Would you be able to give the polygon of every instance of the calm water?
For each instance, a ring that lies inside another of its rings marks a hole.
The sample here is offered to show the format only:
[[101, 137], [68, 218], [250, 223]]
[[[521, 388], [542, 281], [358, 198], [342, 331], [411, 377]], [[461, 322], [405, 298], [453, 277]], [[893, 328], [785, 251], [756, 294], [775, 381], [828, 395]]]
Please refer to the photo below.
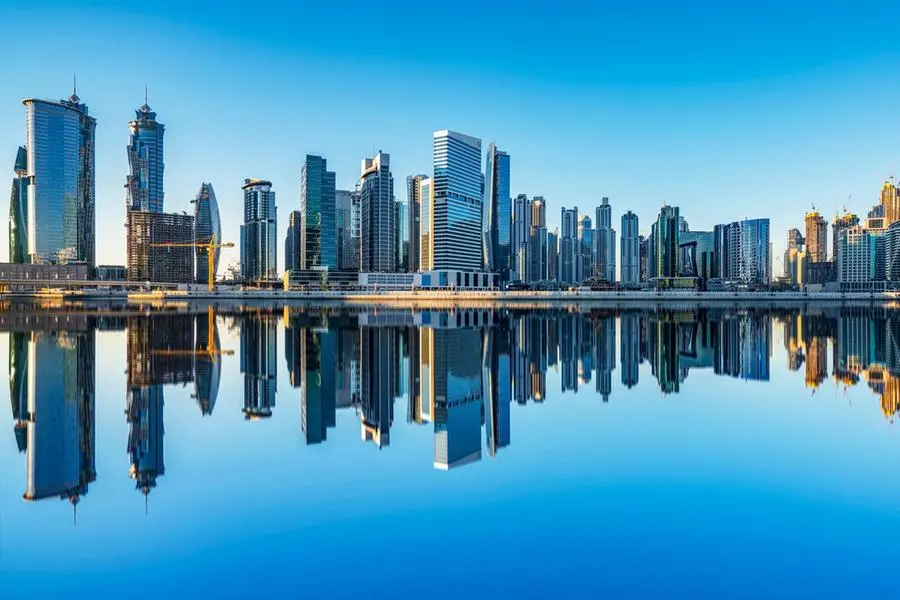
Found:
[[9, 410], [0, 410], [0, 587], [3, 597], [352, 597], [356, 598], [605, 597], [898, 597], [895, 565], [900, 547], [900, 433], [894, 421], [900, 405], [900, 311], [838, 308], [809, 311], [694, 310], [517, 312], [508, 310], [304, 312], [280, 309], [184, 309], [177, 312], [41, 311], [13, 304], [0, 313], [0, 355], [9, 356]]

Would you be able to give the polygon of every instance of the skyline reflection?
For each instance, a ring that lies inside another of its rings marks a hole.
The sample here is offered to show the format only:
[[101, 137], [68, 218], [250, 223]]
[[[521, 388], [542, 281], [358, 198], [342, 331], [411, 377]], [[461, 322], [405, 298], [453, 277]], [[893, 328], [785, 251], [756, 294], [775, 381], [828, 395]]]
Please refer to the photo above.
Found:
[[[243, 387], [240, 405], [244, 420], [299, 418], [297, 433], [307, 445], [332, 443], [331, 433], [342, 421], [337, 415], [348, 410], [357, 418], [361, 443], [394, 452], [396, 427], [429, 427], [433, 441], [432, 468], [446, 471], [487, 459], [499, 459], [514, 440], [511, 404], [543, 403], [548, 397], [548, 371], [556, 371], [561, 394], [595, 394], [602, 403], [614, 402], [649, 374], [661, 394], [679, 394], [689, 390], [690, 372], [707, 371], [714, 375], [761, 383], [770, 381], [776, 328], [782, 333], [784, 363], [814, 394], [830, 377], [838, 387], [864, 385], [880, 399], [882, 415], [891, 422], [900, 410], [900, 312], [884, 308], [837, 307], [805, 311], [701, 308], [670, 310], [557, 310], [530, 312], [505, 309], [322, 311], [235, 309], [113, 315], [74, 311], [60, 314], [8, 313], [0, 320], [0, 327], [9, 334], [9, 376], [12, 422], [17, 449], [26, 455], [26, 500], [61, 498], [77, 505], [95, 479], [95, 426], [96, 332], [124, 331], [127, 361], [124, 407], [130, 477], [145, 498], [166, 475], [165, 391], [168, 386], [191, 386], [201, 416], [212, 416], [219, 395], [224, 357], [234, 353], [221, 347], [219, 322], [227, 323], [240, 339], [239, 362]], [[281, 394], [296, 394], [300, 414], [275, 414], [280, 363], [277, 344], [282, 330], [288, 386]], [[395, 414], [406, 404], [406, 419]]]

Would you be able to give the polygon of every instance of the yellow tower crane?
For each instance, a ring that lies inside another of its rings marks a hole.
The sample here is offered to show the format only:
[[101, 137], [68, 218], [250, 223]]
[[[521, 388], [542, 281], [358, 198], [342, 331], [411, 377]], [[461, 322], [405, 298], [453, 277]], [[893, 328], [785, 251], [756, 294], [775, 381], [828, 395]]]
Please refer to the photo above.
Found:
[[216, 348], [214, 339], [215, 317], [214, 309], [210, 305], [207, 312], [207, 343], [205, 348], [199, 348], [195, 350], [152, 350], [151, 354], [162, 356], [207, 356], [211, 362], [217, 356], [233, 356], [234, 350]]
[[204, 248], [207, 250], [208, 267], [208, 289], [211, 293], [215, 287], [215, 264], [214, 251], [221, 248], [233, 248], [235, 243], [229, 242], [217, 243], [213, 235], [208, 242], [158, 243], [151, 244], [151, 247], [181, 247]]

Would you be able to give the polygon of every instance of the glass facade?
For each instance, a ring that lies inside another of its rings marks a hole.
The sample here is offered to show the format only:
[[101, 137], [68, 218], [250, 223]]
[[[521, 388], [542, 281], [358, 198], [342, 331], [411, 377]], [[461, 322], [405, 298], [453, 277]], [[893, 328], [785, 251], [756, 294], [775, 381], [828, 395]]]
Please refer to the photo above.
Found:
[[335, 173], [327, 170], [327, 160], [319, 156], [307, 155], [301, 171], [301, 188], [300, 201], [301, 223], [301, 263], [304, 269], [338, 269], [337, 250]]
[[26, 110], [26, 134], [28, 190], [28, 261], [37, 263], [80, 262], [95, 265], [95, 190], [94, 141], [96, 120], [88, 115], [88, 109], [74, 93], [69, 99], [57, 102], [35, 99], [23, 100]]
[[501, 274], [501, 280], [508, 280], [511, 266], [511, 250], [512, 200], [510, 194], [510, 158], [508, 154], [498, 150], [495, 144], [491, 142], [487, 149], [485, 165], [485, 184], [483, 228], [484, 263], [486, 270]]
[[633, 211], [629, 211], [621, 217], [621, 241], [620, 258], [621, 264], [620, 279], [623, 286], [638, 286], [641, 280], [640, 275], [640, 245], [639, 222], [638, 216]]
[[395, 204], [393, 186], [393, 177], [390, 171], [390, 155], [379, 152], [374, 158], [362, 160], [360, 187], [361, 201], [361, 234], [360, 243], [361, 261], [360, 268], [362, 272], [393, 272], [397, 270], [398, 260], [398, 237], [397, 208]]
[[429, 271], [434, 269], [433, 226], [433, 217], [434, 211], [432, 189], [432, 179], [426, 178], [420, 181], [420, 241], [418, 249], [420, 258], [419, 265], [419, 271]]
[[480, 271], [483, 265], [483, 246], [472, 241], [482, 239], [483, 197], [483, 177], [481, 171], [481, 140], [448, 130], [433, 133], [434, 162], [432, 230], [433, 234], [433, 269], [457, 269], [465, 271]]
[[271, 182], [263, 180], [247, 179], [242, 187], [244, 194], [244, 223], [241, 227], [241, 271], [243, 279], [251, 281], [277, 278], [277, 224], [275, 194], [271, 189]]
[[163, 178], [164, 174], [164, 146], [163, 142], [165, 127], [156, 121], [156, 115], [147, 104], [146, 101], [135, 113], [135, 119], [129, 123], [130, 137], [127, 153], [130, 171], [126, 181], [126, 202], [128, 209], [158, 213], [163, 212], [164, 196]]
[[13, 180], [10, 201], [9, 228], [9, 263], [24, 263], [28, 261], [28, 180], [26, 176], [27, 170], [27, 157], [25, 147], [19, 147], [14, 167], [15, 176]]
[[612, 227], [612, 218], [611, 207], [607, 197], [603, 197], [601, 206], [596, 209], [596, 248], [595, 253], [596, 275], [600, 280], [611, 283], [616, 281], [616, 254], [615, 231]]
[[[203, 183], [194, 201], [195, 209], [195, 242], [202, 243], [213, 241], [221, 243], [222, 239], [220, 214], [214, 190], [210, 183]], [[208, 252], [206, 248], [195, 247], [196, 259], [196, 283], [207, 283], [209, 278], [208, 267]], [[215, 248], [214, 255], [213, 278], [217, 272], [220, 258], [220, 248]]]
[[679, 273], [680, 260], [679, 237], [679, 207], [663, 206], [657, 220], [652, 229], [652, 235], [650, 269], [649, 278], [661, 277], [666, 278], [677, 277]]

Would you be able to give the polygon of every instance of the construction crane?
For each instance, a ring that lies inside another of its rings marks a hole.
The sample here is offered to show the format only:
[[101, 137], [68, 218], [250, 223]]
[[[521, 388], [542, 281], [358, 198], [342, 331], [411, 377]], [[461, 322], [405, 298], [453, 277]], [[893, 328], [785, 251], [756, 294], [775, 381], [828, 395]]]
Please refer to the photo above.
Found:
[[222, 248], [233, 248], [235, 243], [229, 242], [217, 243], [213, 235], [208, 242], [152, 243], [150, 247], [183, 247], [202, 248], [206, 249], [208, 262], [208, 289], [210, 292], [214, 291], [215, 285], [215, 250]]
[[216, 356], [232, 356], [235, 351], [228, 349], [222, 349], [216, 348], [214, 340], [215, 322], [215, 313], [213, 307], [209, 306], [207, 313], [207, 343], [205, 348], [199, 348], [195, 350], [151, 350], [151, 354], [162, 356], [207, 356], [211, 363]]

